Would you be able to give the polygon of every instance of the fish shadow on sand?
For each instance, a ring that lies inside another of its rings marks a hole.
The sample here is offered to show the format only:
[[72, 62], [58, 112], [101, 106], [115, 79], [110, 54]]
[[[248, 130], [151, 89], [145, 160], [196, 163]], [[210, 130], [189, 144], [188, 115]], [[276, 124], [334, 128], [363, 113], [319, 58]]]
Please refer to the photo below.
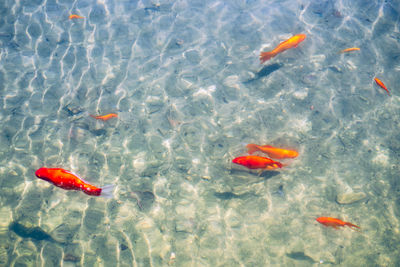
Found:
[[292, 259], [301, 261], [305, 261], [311, 263], [318, 263], [314, 259], [307, 255], [303, 252], [299, 251], [301, 252], [296, 252], [286, 253], [286, 256]]
[[223, 200], [240, 199], [245, 199], [255, 195], [255, 194], [248, 192], [240, 194], [235, 193], [228, 191], [224, 192], [214, 192], [213, 195], [217, 198]]
[[243, 82], [244, 84], [248, 83], [253, 82], [269, 75], [275, 71], [283, 67], [283, 64], [275, 63], [269, 65], [265, 65], [262, 69], [257, 72], [256, 72], [254, 77], [248, 80]]
[[44, 231], [41, 227], [35, 226], [27, 226], [17, 221], [13, 221], [9, 226], [9, 230], [13, 232], [17, 235], [23, 238], [29, 238], [33, 240], [40, 241], [48, 241], [59, 244], [63, 245], [68, 244], [72, 244], [73, 238], [77, 230], [76, 228], [74, 229], [63, 223], [58, 226], [50, 233]]
[[279, 174], [281, 173], [278, 171], [274, 171], [270, 170], [261, 172], [256, 172], [247, 170], [235, 169], [231, 169], [230, 172], [233, 175], [239, 175], [237, 176], [248, 175], [257, 176], [265, 179], [266, 180], [270, 179]]
[[9, 225], [9, 229], [19, 236], [25, 238], [29, 238], [40, 241], [44, 240], [46, 241], [57, 242], [57, 241], [53, 239], [51, 235], [46, 232], [39, 227], [27, 227], [22, 224], [18, 222], [13, 222]]

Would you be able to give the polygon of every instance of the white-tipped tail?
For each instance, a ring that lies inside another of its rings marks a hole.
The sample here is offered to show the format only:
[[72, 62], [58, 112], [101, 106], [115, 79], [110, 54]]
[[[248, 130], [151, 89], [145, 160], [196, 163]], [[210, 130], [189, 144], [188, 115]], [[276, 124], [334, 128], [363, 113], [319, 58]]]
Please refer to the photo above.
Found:
[[107, 198], [111, 198], [113, 197], [113, 193], [115, 186], [113, 185], [107, 185], [103, 187], [102, 186], [102, 190], [100, 196]]

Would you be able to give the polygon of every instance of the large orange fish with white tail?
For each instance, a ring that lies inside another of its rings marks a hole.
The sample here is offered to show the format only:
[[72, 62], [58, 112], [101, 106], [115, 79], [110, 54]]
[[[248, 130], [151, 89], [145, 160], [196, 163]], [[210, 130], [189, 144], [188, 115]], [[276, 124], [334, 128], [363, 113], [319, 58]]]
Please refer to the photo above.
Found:
[[304, 34], [297, 34], [286, 40], [280, 43], [277, 47], [270, 51], [265, 52], [261, 52], [260, 57], [261, 64], [268, 60], [285, 51], [289, 49], [297, 47], [306, 37], [306, 35]]
[[102, 188], [97, 187], [89, 184], [79, 177], [71, 172], [60, 168], [47, 168], [43, 167], [38, 169], [35, 173], [37, 177], [65, 190], [79, 190], [84, 192], [85, 194], [95, 196], [104, 196], [108, 197], [112, 195], [113, 185], [109, 185]]

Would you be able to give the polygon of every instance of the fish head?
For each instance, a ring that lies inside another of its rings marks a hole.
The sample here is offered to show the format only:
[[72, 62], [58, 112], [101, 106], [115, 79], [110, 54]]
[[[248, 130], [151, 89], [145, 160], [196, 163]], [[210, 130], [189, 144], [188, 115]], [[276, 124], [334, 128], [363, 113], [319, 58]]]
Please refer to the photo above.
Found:
[[300, 34], [296, 35], [297, 38], [296, 39], [297, 43], [299, 43], [305, 40], [306, 39], [306, 35], [304, 34]]
[[233, 163], [246, 166], [247, 164], [247, 162], [245, 157], [236, 157], [238, 158], [234, 158], [232, 161]]
[[48, 179], [49, 181], [48, 174], [48, 169], [43, 167], [41, 168], [39, 168], [35, 173], [35, 175], [39, 178], [47, 181]]
[[289, 157], [291, 158], [295, 158], [298, 157], [299, 153], [298, 152], [293, 150], [294, 151], [290, 151], [289, 153]]

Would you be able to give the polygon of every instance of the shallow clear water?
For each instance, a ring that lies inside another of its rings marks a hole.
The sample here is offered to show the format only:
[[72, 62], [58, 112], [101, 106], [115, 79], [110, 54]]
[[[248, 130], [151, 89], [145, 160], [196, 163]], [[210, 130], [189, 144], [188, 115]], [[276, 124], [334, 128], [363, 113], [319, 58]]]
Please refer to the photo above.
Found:
[[[400, 81], [400, 1], [259, 1], [255, 0], [211, 1], [130, 1], [3, 0], [0, 4], [0, 125], [0, 266], [314, 266], [322, 264], [348, 266], [398, 266], [400, 262], [400, 191], [399, 174], [400, 136], [400, 102], [398, 85]], [[297, 149], [301, 155], [279, 171], [259, 174], [232, 164], [232, 159], [246, 154], [246, 143], [269, 144]], [[64, 168], [77, 174], [96, 186], [115, 185], [113, 198], [91, 197], [81, 192], [63, 190], [35, 177], [35, 171], [42, 166]], [[259, 64], [259, 52], [270, 50], [296, 33], [305, 33], [307, 38], [299, 47], [283, 52], [263, 65]], [[362, 231], [326, 228], [314, 220], [321, 216], [335, 217], [359, 225]], [[338, 196], [362, 192], [364, 198], [351, 204], [338, 204]], [[117, 112], [119, 117], [105, 122], [90, 118], [90, 114], [105, 114]], [[390, 90], [392, 97], [374, 83], [374, 77], [379, 77]], [[341, 54], [337, 52], [350, 47], [359, 47], [360, 51]], [[11, 226], [19, 224], [29, 233], [25, 235]], [[84, 19], [68, 20], [69, 14], [80, 14]]]

